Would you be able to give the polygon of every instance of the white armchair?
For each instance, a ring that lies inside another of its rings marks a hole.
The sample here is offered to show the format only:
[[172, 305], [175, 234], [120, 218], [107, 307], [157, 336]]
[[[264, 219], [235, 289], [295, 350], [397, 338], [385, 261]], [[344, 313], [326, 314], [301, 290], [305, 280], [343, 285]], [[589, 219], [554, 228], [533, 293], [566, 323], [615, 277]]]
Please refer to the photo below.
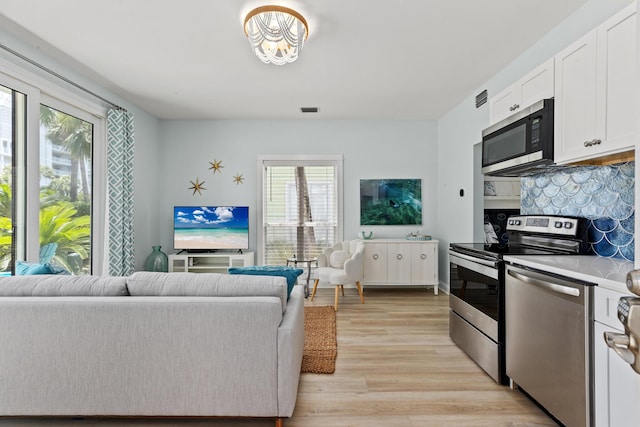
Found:
[[355, 240], [338, 243], [323, 252], [318, 258], [318, 269], [311, 297], [312, 302], [313, 301], [319, 282], [328, 283], [335, 286], [335, 293], [334, 310], [338, 311], [339, 292], [344, 296], [344, 284], [355, 284], [360, 297], [361, 303], [364, 304], [364, 297], [361, 282], [364, 272], [364, 243]]

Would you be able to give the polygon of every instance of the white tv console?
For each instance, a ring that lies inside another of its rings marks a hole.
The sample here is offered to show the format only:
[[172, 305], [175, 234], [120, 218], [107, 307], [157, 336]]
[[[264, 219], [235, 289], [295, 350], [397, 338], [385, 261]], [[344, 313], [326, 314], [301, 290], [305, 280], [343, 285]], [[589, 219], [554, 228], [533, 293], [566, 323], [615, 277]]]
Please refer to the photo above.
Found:
[[169, 260], [168, 271], [173, 272], [219, 273], [226, 274], [229, 267], [242, 267], [254, 265], [254, 251], [243, 251], [243, 253], [233, 252], [192, 253], [186, 252], [169, 255]]

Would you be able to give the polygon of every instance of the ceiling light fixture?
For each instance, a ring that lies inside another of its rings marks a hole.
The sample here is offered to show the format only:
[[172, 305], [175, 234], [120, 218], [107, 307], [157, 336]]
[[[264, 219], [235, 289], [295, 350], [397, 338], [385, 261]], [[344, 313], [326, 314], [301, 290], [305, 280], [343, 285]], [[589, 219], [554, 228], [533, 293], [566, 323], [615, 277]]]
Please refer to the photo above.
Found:
[[298, 58], [309, 31], [307, 22], [301, 14], [291, 9], [281, 6], [270, 5], [256, 8], [248, 13], [244, 22], [244, 30], [255, 53], [262, 62], [280, 65], [293, 62]]

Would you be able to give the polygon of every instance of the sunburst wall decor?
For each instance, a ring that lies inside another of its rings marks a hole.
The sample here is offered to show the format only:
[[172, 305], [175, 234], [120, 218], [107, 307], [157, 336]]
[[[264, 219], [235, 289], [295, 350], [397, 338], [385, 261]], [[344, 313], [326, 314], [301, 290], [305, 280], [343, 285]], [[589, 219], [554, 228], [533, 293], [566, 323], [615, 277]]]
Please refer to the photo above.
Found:
[[211, 161], [209, 162], [211, 166], [209, 169], [212, 169], [214, 174], [217, 172], [221, 173], [221, 169], [225, 167], [222, 165], [222, 161], [219, 161], [214, 158], [214, 160], [212, 163]]
[[206, 181], [199, 182], [199, 178], [196, 178], [195, 183], [194, 181], [190, 181], [192, 185], [192, 186], [188, 188], [193, 190], [193, 194], [194, 196], [197, 191], [200, 195], [202, 195], [201, 190], [206, 190], [206, 188], [202, 186]]

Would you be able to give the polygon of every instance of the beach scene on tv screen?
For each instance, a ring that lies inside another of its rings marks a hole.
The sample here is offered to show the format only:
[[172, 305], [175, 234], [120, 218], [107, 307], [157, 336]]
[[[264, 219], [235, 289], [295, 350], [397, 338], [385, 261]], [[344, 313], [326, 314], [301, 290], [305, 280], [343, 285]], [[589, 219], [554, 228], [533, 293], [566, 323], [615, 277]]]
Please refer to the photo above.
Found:
[[248, 249], [248, 227], [249, 223], [248, 216], [248, 207], [174, 207], [174, 249]]

